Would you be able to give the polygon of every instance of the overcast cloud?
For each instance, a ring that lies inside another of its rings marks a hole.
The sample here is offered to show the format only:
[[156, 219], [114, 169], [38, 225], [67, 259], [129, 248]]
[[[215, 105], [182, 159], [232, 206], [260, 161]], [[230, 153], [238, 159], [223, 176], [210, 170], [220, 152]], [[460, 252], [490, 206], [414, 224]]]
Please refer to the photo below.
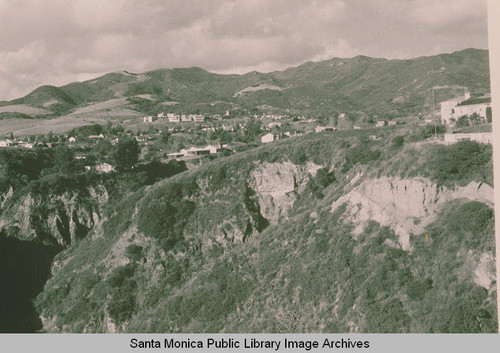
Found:
[[471, 47], [487, 49], [486, 0], [243, 0], [38, 0], [0, 0], [0, 100], [16, 98], [43, 84], [59, 85], [92, 78], [108, 72], [124, 69], [134, 72], [142, 72], [158, 68], [199, 66], [211, 71], [226, 73], [242, 73], [254, 70], [267, 72], [281, 69], [307, 61], [359, 55], [390, 58], [406, 58], [450, 52]]

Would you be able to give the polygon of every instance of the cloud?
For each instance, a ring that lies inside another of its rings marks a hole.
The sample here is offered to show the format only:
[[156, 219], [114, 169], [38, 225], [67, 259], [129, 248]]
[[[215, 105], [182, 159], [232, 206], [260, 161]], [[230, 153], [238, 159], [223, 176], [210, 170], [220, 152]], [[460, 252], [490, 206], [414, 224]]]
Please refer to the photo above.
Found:
[[403, 58], [454, 51], [468, 47], [486, 48], [486, 0], [312, 0], [307, 2], [300, 0], [110, 0], [106, 1], [90, 0], [30, 0], [0, 1], [0, 100], [16, 98], [43, 84], [63, 85], [72, 81], [123, 69], [139, 72], [160, 68], [198, 66], [217, 72], [271, 71], [313, 60], [324, 60], [335, 56], [348, 57], [360, 54], [379, 57]]

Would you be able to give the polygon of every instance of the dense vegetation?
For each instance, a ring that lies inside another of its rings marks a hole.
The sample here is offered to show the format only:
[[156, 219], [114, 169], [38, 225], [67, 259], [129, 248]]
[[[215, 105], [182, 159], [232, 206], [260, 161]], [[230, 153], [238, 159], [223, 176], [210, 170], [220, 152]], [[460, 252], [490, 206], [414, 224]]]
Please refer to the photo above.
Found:
[[[56, 261], [65, 265], [54, 274], [36, 301], [36, 310], [55, 319], [46, 329], [52, 331], [107, 331], [106, 320], [111, 319], [118, 329], [133, 332], [349, 332], [496, 332], [496, 291], [489, 291], [476, 284], [472, 274], [482, 254], [492, 254], [494, 242], [492, 209], [484, 204], [459, 200], [446, 204], [421, 234], [413, 234], [410, 240], [413, 249], [410, 253], [397, 246], [398, 238], [391, 229], [371, 221], [357, 237], [350, 236], [354, 225], [343, 220], [343, 206], [331, 214], [329, 205], [341, 195], [353, 176], [362, 172], [368, 176], [393, 174], [429, 177], [441, 184], [452, 186], [483, 178], [490, 181], [491, 147], [465, 142], [449, 146], [411, 144], [396, 138], [402, 131], [383, 130], [381, 139], [369, 139], [374, 131], [360, 131], [355, 133], [317, 134], [290, 141], [282, 141], [203, 164], [196, 170], [181, 173], [114, 202], [102, 229], [56, 257]], [[305, 167], [312, 162], [320, 166], [301, 191], [296, 188], [296, 202], [289, 219], [271, 225], [263, 216], [258, 196], [248, 185], [255, 165], [293, 161], [295, 165]], [[450, 174], [451, 160], [463, 155], [462, 168]]]

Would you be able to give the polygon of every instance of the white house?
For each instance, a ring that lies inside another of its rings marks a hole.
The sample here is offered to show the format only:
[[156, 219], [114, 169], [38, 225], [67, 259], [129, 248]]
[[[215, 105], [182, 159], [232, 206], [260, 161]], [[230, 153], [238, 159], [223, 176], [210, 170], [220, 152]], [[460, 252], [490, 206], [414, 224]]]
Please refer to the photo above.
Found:
[[6, 140], [0, 140], [0, 147], [10, 147], [12, 145], [12, 141], [8, 139]]
[[450, 124], [451, 119], [457, 120], [464, 115], [469, 116], [475, 114], [477, 114], [486, 120], [487, 116], [486, 113], [488, 108], [492, 104], [488, 103], [469, 104], [459, 105], [463, 102], [470, 99], [470, 93], [466, 93], [463, 97], [455, 98], [445, 101], [440, 103], [440, 111], [441, 119], [445, 124]]
[[144, 116], [143, 118], [143, 122], [147, 123], [151, 123], [155, 120], [153, 116]]
[[279, 122], [272, 122], [268, 124], [268, 128], [270, 129], [274, 127], [281, 127], [282, 124]]
[[192, 116], [192, 120], [195, 122], [204, 122], [205, 118], [205, 116], [200, 114], [197, 114]]
[[159, 118], [164, 118], [165, 116], [166, 115], [162, 112], [160, 113], [158, 113], [157, 116]]
[[102, 133], [99, 135], [89, 135], [88, 138], [91, 139], [103, 139], [104, 137]]
[[465, 115], [466, 116], [470, 116], [474, 114], [476, 114], [480, 116], [485, 119], [487, 118], [486, 112], [488, 107], [490, 107], [490, 103], [479, 103], [481, 104], [460, 105], [456, 105], [458, 106], [454, 107], [454, 112], [453, 116], [456, 120], [461, 117]]
[[385, 120], [379, 120], [381, 121], [377, 121], [375, 126], [377, 127], [381, 127], [385, 126], [386, 122]]
[[270, 133], [268, 133], [261, 137], [261, 142], [264, 143], [269, 143], [274, 141], [275, 139], [274, 134]]
[[168, 115], [167, 113], [168, 121], [171, 122], [178, 122], [180, 121], [180, 117], [177, 115], [169, 113]]
[[115, 169], [113, 166], [107, 163], [103, 163], [96, 166], [95, 165], [95, 170], [98, 172], [104, 173], [108, 173], [114, 171]]
[[187, 115], [183, 114], [182, 116], [181, 114], [181, 121], [184, 122], [191, 122], [192, 120], [191, 115]]
[[70, 137], [68, 140], [68, 142], [73, 143], [77, 140], [76, 139], [75, 137]]

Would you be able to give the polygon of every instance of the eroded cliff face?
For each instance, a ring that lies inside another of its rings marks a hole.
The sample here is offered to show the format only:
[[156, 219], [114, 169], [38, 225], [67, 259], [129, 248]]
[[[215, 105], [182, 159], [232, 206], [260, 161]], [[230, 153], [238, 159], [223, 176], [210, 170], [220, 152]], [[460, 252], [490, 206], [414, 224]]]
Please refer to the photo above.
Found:
[[84, 192], [65, 192], [61, 194], [37, 195], [30, 193], [15, 200], [13, 198], [11, 190], [3, 196], [0, 211], [0, 229], [22, 240], [31, 240], [38, 239], [48, 244], [56, 244], [64, 246], [73, 244], [79, 239], [84, 238], [92, 228], [99, 223], [103, 213], [103, 207], [108, 199], [108, 194], [104, 186], [88, 187]]
[[493, 188], [486, 184], [473, 181], [464, 187], [457, 187], [453, 190], [438, 185], [425, 178], [402, 179], [389, 177], [365, 181], [355, 188], [331, 204], [331, 212], [335, 211], [339, 206], [346, 204], [346, 210], [344, 214], [344, 219], [355, 224], [354, 235], [360, 234], [369, 220], [375, 221], [382, 225], [391, 227], [398, 236], [403, 249], [410, 250], [410, 233], [417, 234], [423, 232], [425, 226], [435, 220], [437, 210], [445, 203], [457, 199], [464, 199], [481, 202], [493, 208], [494, 201], [493, 196]]
[[318, 169], [323, 167], [310, 162], [304, 166], [294, 164], [288, 161], [280, 163], [263, 163], [257, 166], [251, 173], [250, 186], [257, 193], [261, 214], [272, 224], [277, 224], [280, 218], [286, 219], [297, 198], [297, 194], [300, 194], [304, 189], [309, 179], [315, 175]]

